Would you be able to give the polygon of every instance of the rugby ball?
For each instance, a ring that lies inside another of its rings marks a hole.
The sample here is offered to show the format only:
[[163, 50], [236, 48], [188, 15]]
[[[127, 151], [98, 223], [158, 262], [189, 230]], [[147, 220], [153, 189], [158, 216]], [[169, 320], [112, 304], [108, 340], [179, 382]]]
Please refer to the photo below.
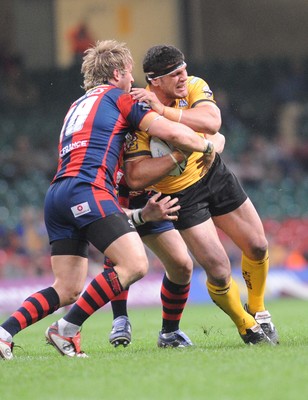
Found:
[[[152, 137], [150, 141], [150, 150], [153, 158], [161, 157], [165, 155], [170, 154], [174, 150], [174, 146], [156, 137]], [[184, 171], [187, 164], [187, 160], [184, 160], [176, 166], [175, 167], [168, 175], [171, 176], [177, 176], [181, 175]]]

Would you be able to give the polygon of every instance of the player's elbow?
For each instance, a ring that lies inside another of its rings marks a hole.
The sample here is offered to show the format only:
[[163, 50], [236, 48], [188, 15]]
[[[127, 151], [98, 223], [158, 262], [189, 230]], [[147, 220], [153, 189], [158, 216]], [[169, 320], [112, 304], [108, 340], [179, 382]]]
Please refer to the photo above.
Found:
[[211, 118], [205, 118], [204, 121], [204, 132], [208, 134], [212, 135], [216, 134], [220, 130], [222, 123], [221, 114], [219, 109], [217, 108], [215, 109], [214, 109], [211, 115]]
[[143, 190], [145, 186], [144, 181], [141, 179], [132, 175], [133, 174], [128, 174], [124, 176], [128, 185], [131, 190]]
[[214, 122], [213, 127], [211, 133], [211, 134], [215, 134], [215, 133], [219, 132], [219, 131], [221, 127], [221, 120], [217, 121], [216, 123], [216, 121]]
[[212, 137], [216, 140], [212, 140], [213, 144], [214, 142], [215, 151], [218, 153], [222, 153], [224, 149], [225, 145], [225, 136], [217, 132], [215, 136]]
[[208, 133], [212, 135], [216, 134], [220, 130], [222, 122], [221, 119], [220, 115], [213, 118], [213, 119], [211, 124], [209, 124], [208, 131]]

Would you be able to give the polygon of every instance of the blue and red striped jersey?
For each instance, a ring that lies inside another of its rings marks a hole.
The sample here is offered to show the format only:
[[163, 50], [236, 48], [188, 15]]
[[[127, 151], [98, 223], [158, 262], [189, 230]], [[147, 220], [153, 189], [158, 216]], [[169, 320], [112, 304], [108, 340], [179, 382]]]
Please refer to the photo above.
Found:
[[144, 103], [139, 103], [132, 99], [131, 95], [112, 85], [102, 85], [88, 91], [85, 95], [74, 102], [65, 117], [59, 140], [59, 155], [57, 172], [52, 182], [64, 177], [76, 177], [91, 184], [96, 187], [112, 192], [116, 186], [116, 175], [122, 159], [123, 149], [126, 133], [138, 129], [142, 119], [151, 109]]

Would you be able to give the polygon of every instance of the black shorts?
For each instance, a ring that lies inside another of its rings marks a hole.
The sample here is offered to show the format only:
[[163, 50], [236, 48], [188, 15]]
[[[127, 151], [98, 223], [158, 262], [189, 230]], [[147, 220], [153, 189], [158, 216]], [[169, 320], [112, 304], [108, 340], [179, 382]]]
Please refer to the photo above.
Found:
[[181, 207], [178, 220], [173, 222], [176, 229], [183, 230], [199, 224], [207, 220], [213, 216], [218, 216], [226, 214], [236, 209], [243, 204], [247, 196], [236, 176], [226, 166], [219, 155], [217, 154], [214, 162], [208, 173], [196, 183], [180, 192], [170, 194], [171, 198], [178, 197]]
[[135, 228], [131, 222], [124, 213], [116, 213], [100, 219], [93, 222], [80, 230], [78, 239], [74, 238], [68, 238], [56, 240], [51, 243], [51, 255], [74, 255], [88, 258], [88, 250], [89, 242], [93, 244], [97, 249], [103, 253], [107, 247], [117, 239], [123, 235], [130, 232], [134, 232]]

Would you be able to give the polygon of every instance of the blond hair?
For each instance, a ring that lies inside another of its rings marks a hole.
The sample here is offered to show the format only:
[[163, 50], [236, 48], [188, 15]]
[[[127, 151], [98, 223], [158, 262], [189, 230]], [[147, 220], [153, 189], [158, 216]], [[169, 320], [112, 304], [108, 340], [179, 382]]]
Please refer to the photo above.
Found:
[[133, 65], [133, 59], [129, 49], [127, 48], [126, 43], [121, 43], [114, 40], [107, 40], [103, 41], [97, 41], [94, 46], [86, 50], [81, 69], [81, 71], [84, 76], [83, 88], [87, 90], [107, 82], [112, 79], [114, 70], [117, 69], [124, 71], [128, 65]]

